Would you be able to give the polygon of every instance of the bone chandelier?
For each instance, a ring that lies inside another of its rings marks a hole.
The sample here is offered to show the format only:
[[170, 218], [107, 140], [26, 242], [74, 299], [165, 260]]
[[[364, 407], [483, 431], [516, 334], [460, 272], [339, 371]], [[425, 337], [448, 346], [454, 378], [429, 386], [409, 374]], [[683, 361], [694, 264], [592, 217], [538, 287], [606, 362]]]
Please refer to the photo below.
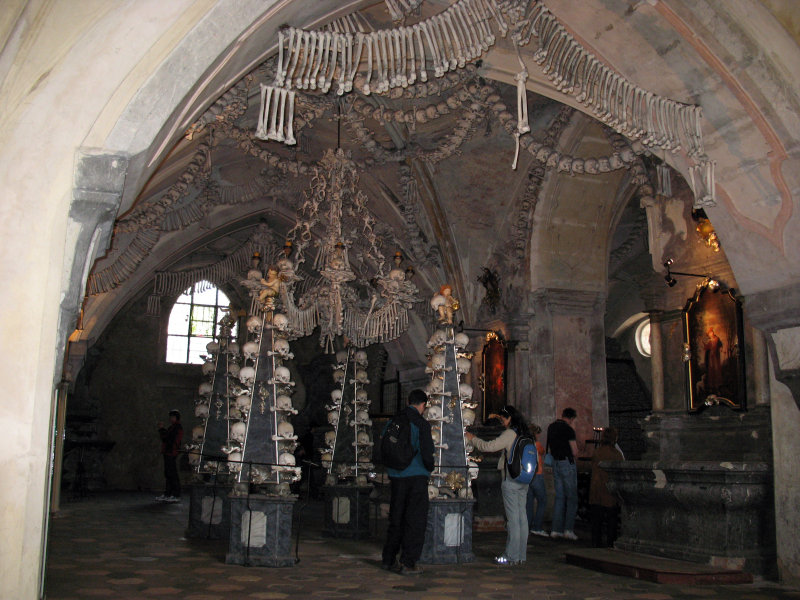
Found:
[[[316, 168], [304, 202], [298, 211], [295, 224], [287, 236], [287, 259], [279, 261], [280, 279], [280, 295], [292, 334], [299, 337], [309, 335], [316, 327], [320, 326], [320, 345], [333, 352], [333, 338], [344, 334], [355, 347], [364, 347], [372, 343], [389, 341], [398, 337], [408, 328], [408, 312], [418, 300], [417, 287], [406, 278], [413, 274], [413, 269], [400, 270], [402, 256], [399, 251], [394, 256], [395, 267], [386, 273], [385, 258], [380, 249], [378, 237], [373, 230], [374, 220], [367, 210], [367, 197], [358, 187], [358, 170], [342, 149], [327, 151]], [[305, 259], [305, 252], [317, 232], [317, 251], [312, 268], [319, 273], [319, 281], [296, 300], [294, 283], [298, 278], [295, 274]], [[373, 269], [372, 277], [357, 277], [351, 263], [351, 254], [360, 259], [361, 271]], [[289, 248], [294, 250], [294, 261], [288, 260]]]

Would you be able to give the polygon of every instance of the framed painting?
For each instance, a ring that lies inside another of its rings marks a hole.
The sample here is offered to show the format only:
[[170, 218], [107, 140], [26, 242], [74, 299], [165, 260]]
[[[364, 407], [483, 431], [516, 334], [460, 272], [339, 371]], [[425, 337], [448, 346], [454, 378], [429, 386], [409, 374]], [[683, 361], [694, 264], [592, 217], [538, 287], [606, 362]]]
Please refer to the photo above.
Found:
[[484, 423], [490, 413], [499, 413], [506, 403], [506, 388], [505, 384], [506, 374], [507, 352], [506, 344], [495, 333], [490, 333], [483, 348], [482, 361], [483, 405], [483, 417]]
[[696, 413], [708, 406], [719, 404], [725, 405], [735, 410], [746, 410], [745, 359], [744, 352], [743, 315], [741, 302], [736, 298], [734, 290], [712, 289], [706, 281], [688, 301], [682, 313], [684, 333], [684, 356], [686, 379], [687, 408], [690, 413]]

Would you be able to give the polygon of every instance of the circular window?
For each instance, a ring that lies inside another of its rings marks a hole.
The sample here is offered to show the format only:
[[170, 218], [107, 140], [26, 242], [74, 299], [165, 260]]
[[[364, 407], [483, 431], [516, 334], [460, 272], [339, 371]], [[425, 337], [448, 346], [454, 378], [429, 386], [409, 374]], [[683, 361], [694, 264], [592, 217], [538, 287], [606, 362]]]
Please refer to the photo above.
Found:
[[635, 340], [638, 351], [645, 357], [651, 357], [650, 330], [650, 322], [648, 318], [639, 323], [635, 332]]

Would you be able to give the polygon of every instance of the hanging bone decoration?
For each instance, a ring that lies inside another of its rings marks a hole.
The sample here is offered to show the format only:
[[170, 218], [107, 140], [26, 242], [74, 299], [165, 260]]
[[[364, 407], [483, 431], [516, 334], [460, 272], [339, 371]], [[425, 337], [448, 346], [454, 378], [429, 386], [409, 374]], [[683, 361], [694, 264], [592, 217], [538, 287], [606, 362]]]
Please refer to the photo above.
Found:
[[[408, 328], [408, 312], [417, 300], [417, 289], [406, 277], [406, 272], [400, 269], [401, 253], [395, 254], [395, 268], [386, 274], [385, 259], [379, 247], [379, 238], [374, 229], [375, 221], [366, 208], [367, 197], [358, 187], [358, 170], [342, 150], [328, 150], [315, 173], [305, 201], [298, 212], [295, 225], [287, 235], [288, 243], [295, 251], [293, 264], [286, 255], [287, 268], [296, 269], [305, 261], [305, 251], [312, 240], [312, 232], [320, 229], [317, 255], [312, 268], [320, 273], [320, 281], [307, 289], [297, 302], [292, 282], [283, 281], [280, 292], [290, 327], [297, 335], [307, 335], [320, 325], [320, 344], [331, 352], [335, 336], [345, 335], [358, 346], [395, 339]], [[362, 289], [366, 288], [370, 297], [367, 305], [361, 301], [349, 254], [357, 240], [360, 244], [364, 261], [375, 268], [374, 285], [360, 281]], [[345, 235], [344, 218], [348, 216], [356, 221], [356, 229]]]
[[384, 0], [393, 22], [401, 22], [405, 16], [410, 14], [418, 9], [423, 0]]

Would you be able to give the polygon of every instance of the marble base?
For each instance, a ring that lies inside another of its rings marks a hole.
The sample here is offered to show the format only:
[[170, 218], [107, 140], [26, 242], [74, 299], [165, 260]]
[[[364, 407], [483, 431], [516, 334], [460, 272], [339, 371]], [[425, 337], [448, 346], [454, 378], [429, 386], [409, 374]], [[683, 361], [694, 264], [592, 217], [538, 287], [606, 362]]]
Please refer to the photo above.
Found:
[[740, 570], [767, 577], [775, 577], [776, 563], [772, 470], [767, 463], [717, 462], [665, 462], [632, 461], [603, 464], [610, 476], [609, 488], [621, 496], [621, 533], [615, 544], [616, 549]]
[[260, 495], [230, 496], [230, 525], [229, 548], [226, 558], [226, 563], [248, 566], [264, 566], [277, 567], [294, 566], [295, 559], [291, 552], [293, 504], [297, 498]]
[[372, 486], [339, 485], [323, 486], [325, 519], [323, 533], [328, 536], [339, 538], [362, 539], [371, 537], [370, 522], [370, 496], [373, 490]]
[[190, 487], [189, 521], [185, 534], [187, 538], [204, 539], [227, 539], [230, 534], [230, 504], [229, 497], [231, 490], [231, 486], [225, 486], [205, 484], [195, 484]]
[[460, 499], [439, 498], [430, 500], [425, 540], [420, 561], [427, 564], [445, 564], [466, 563], [474, 561], [475, 557], [472, 551], [472, 530], [474, 499]]

